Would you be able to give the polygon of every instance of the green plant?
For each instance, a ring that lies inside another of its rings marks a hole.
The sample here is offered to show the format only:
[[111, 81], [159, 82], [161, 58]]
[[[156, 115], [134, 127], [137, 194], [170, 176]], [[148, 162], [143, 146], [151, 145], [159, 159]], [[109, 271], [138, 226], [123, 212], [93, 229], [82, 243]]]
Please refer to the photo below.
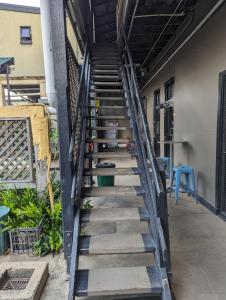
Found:
[[60, 200], [61, 192], [61, 186], [56, 173], [52, 173], [51, 177], [55, 203], [53, 209], [50, 208], [50, 204], [48, 190], [46, 189], [45, 197], [42, 199], [39, 198], [35, 189], [13, 190], [8, 190], [0, 191], [0, 205], [6, 206], [10, 208], [10, 212], [7, 221], [3, 222], [5, 229], [3, 230], [10, 230], [20, 228], [30, 228], [38, 226], [43, 218], [44, 216], [44, 220], [42, 234], [40, 240], [34, 244], [34, 251], [36, 255], [44, 255], [50, 252], [57, 253], [59, 252], [63, 245], [62, 216], [62, 205]]
[[91, 204], [91, 200], [88, 200], [84, 202], [82, 206], [82, 209], [89, 209], [93, 208], [93, 205]]
[[7, 221], [3, 222], [6, 230], [18, 228], [23, 228], [34, 227], [38, 226], [42, 219], [45, 207], [45, 199], [38, 199], [37, 195], [37, 191], [34, 189], [25, 189], [23, 190], [5, 190], [0, 192], [0, 205], [10, 208], [10, 212]]
[[52, 160], [58, 160], [59, 158], [58, 140], [58, 133], [56, 128], [51, 128], [50, 131], [50, 142], [51, 156]]
[[54, 254], [59, 252], [63, 245], [63, 241], [62, 220], [62, 206], [60, 201], [59, 201], [54, 204], [54, 209], [52, 210], [48, 207], [46, 210], [45, 220], [43, 229], [43, 233], [41, 238], [34, 246], [34, 251], [36, 255], [40, 255], [42, 256], [46, 254], [51, 251]]

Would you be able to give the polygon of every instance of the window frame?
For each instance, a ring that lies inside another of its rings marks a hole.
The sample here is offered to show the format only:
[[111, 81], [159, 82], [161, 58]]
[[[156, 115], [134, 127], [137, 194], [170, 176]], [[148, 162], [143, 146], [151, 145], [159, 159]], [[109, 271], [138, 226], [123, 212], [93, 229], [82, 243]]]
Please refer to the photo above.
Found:
[[[32, 43], [32, 33], [31, 26], [27, 26], [23, 25], [24, 26], [20, 26], [20, 44], [23, 45], [31, 45]], [[29, 29], [30, 31], [30, 39], [28, 40], [27, 41], [25, 36], [24, 38], [22, 34], [23, 29]]]
[[[164, 85], [165, 87], [165, 101], [169, 101], [169, 100], [173, 99], [174, 95], [175, 83], [175, 79], [176, 78], [172, 77], [167, 81], [166, 81]], [[169, 91], [168, 89], [170, 86], [172, 90], [171, 91], [171, 95], [169, 95]]]

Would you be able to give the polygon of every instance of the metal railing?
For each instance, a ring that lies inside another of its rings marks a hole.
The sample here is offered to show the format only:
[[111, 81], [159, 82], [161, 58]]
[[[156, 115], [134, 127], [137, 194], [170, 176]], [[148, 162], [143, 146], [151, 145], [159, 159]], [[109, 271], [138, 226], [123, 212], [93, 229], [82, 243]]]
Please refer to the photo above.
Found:
[[78, 257], [78, 241], [80, 228], [79, 224], [80, 212], [80, 202], [83, 184], [84, 155], [85, 150], [86, 128], [87, 113], [89, 96], [90, 80], [90, 70], [91, 68], [89, 60], [89, 54], [87, 44], [85, 48], [84, 59], [81, 74], [79, 87], [78, 100], [71, 138], [69, 153], [69, 157], [73, 164], [73, 176], [71, 192], [71, 197], [72, 205], [75, 209], [75, 214], [73, 232], [73, 242], [71, 250], [70, 273], [70, 282], [68, 299], [70, 300], [74, 299], [76, 278], [75, 278], [77, 269]]
[[138, 154], [138, 164], [142, 171], [141, 178], [142, 185], [145, 189], [145, 205], [148, 211], [150, 220], [150, 229], [152, 233], [156, 248], [155, 256], [160, 275], [162, 279], [163, 291], [162, 299], [171, 299], [171, 294], [168, 280], [171, 270], [169, 248], [167, 205], [166, 191], [163, 183], [160, 171], [151, 143], [151, 137], [143, 104], [132, 58], [125, 33], [122, 27], [118, 42], [121, 50], [122, 64], [122, 75], [128, 103], [131, 115], [131, 121], [136, 143]]

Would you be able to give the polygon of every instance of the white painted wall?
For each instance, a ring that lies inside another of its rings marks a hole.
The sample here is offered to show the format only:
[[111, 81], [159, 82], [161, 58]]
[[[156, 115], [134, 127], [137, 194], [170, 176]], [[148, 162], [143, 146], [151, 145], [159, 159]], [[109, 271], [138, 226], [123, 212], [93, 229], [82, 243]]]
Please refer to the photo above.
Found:
[[[226, 28], [225, 24], [226, 12], [226, 3], [217, 12], [199, 32], [177, 55], [173, 61], [161, 71], [158, 75], [143, 92], [148, 100], [148, 107], [147, 112], [149, 124], [152, 132], [153, 128], [153, 94], [155, 89], [161, 88], [161, 102], [164, 102], [164, 84], [170, 77], [175, 76], [175, 90], [174, 101], [175, 117], [174, 121], [175, 135], [175, 140], [185, 140], [189, 142], [185, 145], [175, 145], [175, 162], [178, 163], [192, 165], [197, 176], [197, 187], [199, 195], [209, 202], [211, 205], [215, 206], [215, 178], [216, 156], [216, 141], [217, 119], [218, 97], [218, 89], [219, 73], [226, 69]], [[164, 140], [164, 115], [162, 109], [161, 114], [161, 140]]]

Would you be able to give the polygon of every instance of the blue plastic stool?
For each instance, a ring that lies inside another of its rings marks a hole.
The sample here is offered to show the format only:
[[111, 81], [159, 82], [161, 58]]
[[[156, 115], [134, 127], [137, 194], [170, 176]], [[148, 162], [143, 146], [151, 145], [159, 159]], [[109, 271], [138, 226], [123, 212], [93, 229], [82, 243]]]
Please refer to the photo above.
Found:
[[[173, 174], [171, 184], [171, 193], [173, 189], [175, 192], [176, 204], [178, 204], [181, 181], [181, 177], [184, 173], [186, 182], [185, 188], [185, 192], [190, 196], [191, 193], [194, 197], [197, 204], [197, 197], [196, 190], [195, 177], [194, 172], [192, 167], [183, 165], [181, 166], [174, 166], [173, 170]], [[191, 178], [193, 190], [191, 187], [190, 184], [190, 179]], [[173, 184], [176, 177], [176, 183], [174, 187]]]
[[169, 178], [170, 168], [170, 158], [168, 157], [158, 157], [157, 160], [163, 165], [166, 175], [167, 178]]

